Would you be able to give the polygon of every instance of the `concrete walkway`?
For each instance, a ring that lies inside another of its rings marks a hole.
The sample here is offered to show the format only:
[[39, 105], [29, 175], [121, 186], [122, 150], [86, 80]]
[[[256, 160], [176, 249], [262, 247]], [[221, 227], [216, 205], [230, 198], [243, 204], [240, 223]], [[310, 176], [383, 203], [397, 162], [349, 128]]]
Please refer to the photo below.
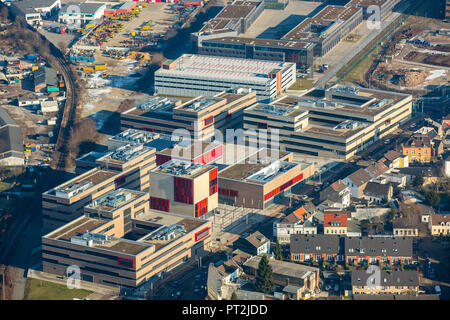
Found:
[[16, 278], [14, 284], [14, 288], [12, 298], [14, 300], [23, 300], [24, 298], [26, 282], [26, 278], [24, 275], [25, 270], [20, 268], [15, 268], [16, 276]]
[[[87, 290], [92, 291], [103, 296], [107, 296], [111, 297], [119, 295], [119, 288], [111, 287], [95, 283], [88, 282], [84, 281], [80, 281], [80, 289], [84, 289]], [[64, 276], [64, 279], [60, 279], [55, 275], [31, 269], [29, 269], [27, 277], [55, 283], [63, 285], [67, 285], [67, 281]]]

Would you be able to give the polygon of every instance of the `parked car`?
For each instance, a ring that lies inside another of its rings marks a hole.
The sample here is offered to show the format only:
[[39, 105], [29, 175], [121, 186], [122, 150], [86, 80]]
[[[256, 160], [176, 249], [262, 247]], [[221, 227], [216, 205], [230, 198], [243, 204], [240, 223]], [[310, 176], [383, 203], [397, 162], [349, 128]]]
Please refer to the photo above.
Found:
[[315, 187], [314, 190], [316, 192], [320, 191], [321, 189], [321, 187]]

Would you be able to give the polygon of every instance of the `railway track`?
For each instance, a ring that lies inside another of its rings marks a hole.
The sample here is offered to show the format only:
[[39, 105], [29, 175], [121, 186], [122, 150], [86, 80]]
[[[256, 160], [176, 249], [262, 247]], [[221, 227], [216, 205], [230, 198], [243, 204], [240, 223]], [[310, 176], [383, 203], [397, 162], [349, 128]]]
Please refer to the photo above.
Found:
[[61, 171], [65, 169], [66, 159], [68, 155], [68, 146], [70, 135], [70, 131], [75, 119], [77, 103], [77, 92], [75, 92], [76, 86], [72, 71], [62, 55], [55, 57], [60, 65], [65, 82], [66, 90], [66, 99], [61, 121], [60, 123], [60, 127], [56, 143], [55, 151], [59, 153], [56, 161], [55, 170]]

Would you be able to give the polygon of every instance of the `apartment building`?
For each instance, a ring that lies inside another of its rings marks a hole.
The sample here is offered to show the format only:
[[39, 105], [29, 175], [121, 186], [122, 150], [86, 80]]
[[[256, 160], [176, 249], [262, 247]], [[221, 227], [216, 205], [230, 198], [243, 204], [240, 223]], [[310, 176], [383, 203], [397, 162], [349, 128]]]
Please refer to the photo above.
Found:
[[324, 235], [347, 235], [348, 220], [351, 212], [343, 211], [333, 211], [329, 210], [324, 213]]
[[[244, 113], [244, 129], [274, 129], [279, 130], [279, 143], [281, 150], [315, 156], [339, 159], [348, 159], [374, 142], [397, 129], [402, 122], [410, 118], [412, 110], [412, 97], [408, 95], [376, 90], [342, 86], [339, 85], [329, 89], [312, 89], [302, 96], [285, 96], [268, 105], [259, 103], [246, 109]], [[249, 141], [256, 139], [249, 136]]]
[[233, 128], [241, 124], [243, 116], [243, 109], [256, 102], [256, 92], [250, 92], [244, 89], [228, 90], [231, 88], [223, 88], [229, 92], [226, 92], [222, 90], [212, 96], [203, 96], [207, 94], [206, 90], [198, 93], [199, 96], [183, 104], [179, 100], [160, 97], [153, 97], [148, 101], [126, 111], [121, 114], [121, 130], [125, 130], [131, 128], [168, 134], [172, 134], [176, 129], [184, 129], [188, 131], [191, 139], [200, 140], [209, 140], [213, 137], [215, 128], [223, 133], [227, 129]]
[[413, 262], [413, 258], [412, 237], [369, 237], [365, 236], [360, 238], [348, 237], [344, 238], [345, 256], [345, 261], [349, 264], [387, 264], [391, 265], [400, 264], [409, 264]]
[[162, 68], [155, 72], [155, 89], [157, 93], [166, 95], [189, 96], [201, 96], [212, 97], [224, 91], [243, 88], [256, 92], [257, 100], [273, 99], [278, 95], [287, 90], [296, 80], [296, 65], [292, 63], [277, 61], [269, 61], [221, 57], [185, 54], [174, 61], [166, 61]]
[[368, 294], [374, 294], [378, 295], [383, 294], [393, 294], [400, 295], [404, 294], [413, 295], [417, 295], [419, 290], [419, 273], [416, 271], [386, 271], [384, 270], [380, 271], [380, 276], [379, 281], [370, 275], [372, 274], [365, 271], [367, 270], [354, 270], [351, 272], [352, 290], [353, 295]]
[[87, 215], [78, 218], [42, 237], [42, 259], [44, 272], [51, 273], [66, 277], [73, 266], [78, 266], [82, 280], [112, 286], [119, 286], [123, 288], [135, 288], [148, 281], [157, 278], [162, 274], [185, 262], [198, 256], [202, 256], [210, 241], [211, 222], [170, 213], [150, 210], [136, 215], [131, 221], [131, 229], [130, 222], [126, 223], [127, 215], [121, 215], [115, 219], [93, 218]]
[[98, 168], [110, 170], [122, 173], [123, 179], [127, 179], [127, 187], [134, 189], [148, 191], [150, 182], [149, 179], [149, 170], [153, 169], [156, 165], [156, 158], [155, 149], [141, 144], [126, 144], [112, 151], [103, 153], [101, 152], [92, 152], [76, 159], [76, 173], [80, 174], [92, 169], [93, 168]]
[[150, 171], [150, 201], [151, 209], [176, 213], [192, 217], [205, 219], [214, 213], [218, 206], [218, 193], [217, 187], [218, 183], [217, 168], [211, 165], [207, 165], [185, 161], [172, 159]]
[[282, 245], [289, 244], [290, 242], [290, 234], [317, 234], [317, 227], [315, 223], [313, 223], [313, 214], [307, 211], [305, 207], [303, 205], [285, 217], [273, 222], [273, 235], [277, 242]]
[[225, 203], [250, 208], [263, 209], [278, 201], [291, 191], [290, 190], [298, 184], [304, 182], [314, 174], [314, 164], [306, 162], [289, 162], [293, 155], [285, 152], [279, 152], [279, 159], [272, 159], [260, 155], [264, 151], [260, 151], [254, 157], [250, 156], [243, 161], [226, 167], [219, 172], [219, 201]]

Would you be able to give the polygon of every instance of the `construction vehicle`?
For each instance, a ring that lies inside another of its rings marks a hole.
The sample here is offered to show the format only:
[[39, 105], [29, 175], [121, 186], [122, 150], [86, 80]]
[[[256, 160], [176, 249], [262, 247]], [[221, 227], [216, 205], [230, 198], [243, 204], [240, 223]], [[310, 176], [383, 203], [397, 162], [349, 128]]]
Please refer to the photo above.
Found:
[[99, 70], [106, 70], [106, 64], [97, 64], [99, 65], [95, 65], [94, 68], [96, 71]]
[[108, 74], [106, 73], [102, 73], [101, 77], [103, 78], [107, 78]]

